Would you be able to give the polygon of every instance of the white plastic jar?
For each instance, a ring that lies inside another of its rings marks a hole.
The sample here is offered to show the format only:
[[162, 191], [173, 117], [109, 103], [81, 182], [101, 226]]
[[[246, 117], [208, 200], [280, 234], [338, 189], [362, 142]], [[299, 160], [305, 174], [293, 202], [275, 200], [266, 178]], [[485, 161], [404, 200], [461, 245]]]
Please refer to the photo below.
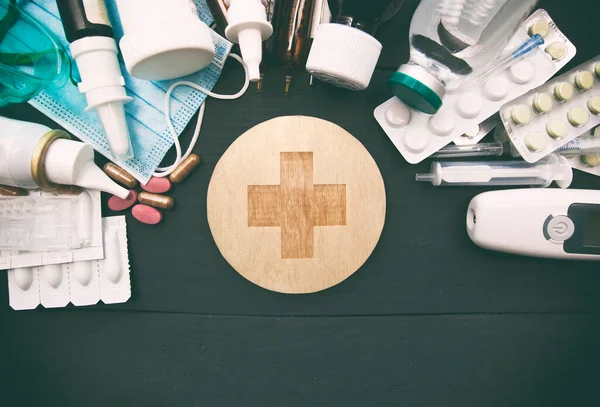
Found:
[[124, 34], [119, 44], [128, 72], [135, 77], [148, 80], [165, 80], [179, 78], [201, 70], [210, 64], [214, 58], [215, 54], [210, 28], [200, 20], [193, 0], [117, 0], [117, 5]]

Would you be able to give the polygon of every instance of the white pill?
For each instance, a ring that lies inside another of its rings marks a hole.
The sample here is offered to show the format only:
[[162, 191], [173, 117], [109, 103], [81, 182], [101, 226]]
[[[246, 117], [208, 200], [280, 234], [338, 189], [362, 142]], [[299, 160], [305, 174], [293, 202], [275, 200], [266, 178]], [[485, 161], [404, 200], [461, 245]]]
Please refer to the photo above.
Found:
[[510, 114], [511, 118], [515, 124], [520, 125], [525, 125], [530, 123], [532, 115], [531, 109], [524, 105], [520, 104], [513, 107]]
[[63, 274], [61, 265], [45, 265], [43, 267], [44, 277], [46, 281], [51, 287], [55, 289], [60, 286], [63, 279]]
[[592, 154], [588, 155], [583, 155], [581, 156], [581, 160], [582, 164], [588, 167], [596, 167], [600, 165], [600, 155], [598, 154]]
[[425, 132], [412, 132], [406, 134], [403, 140], [403, 143], [407, 149], [413, 153], [419, 153], [425, 150], [429, 142], [429, 134]]
[[23, 291], [27, 291], [31, 286], [33, 282], [34, 277], [34, 273], [32, 268], [29, 267], [25, 268], [20, 268], [14, 269], [14, 279], [17, 286]]
[[588, 112], [582, 108], [574, 108], [568, 111], [567, 117], [570, 123], [575, 127], [580, 127], [588, 123], [590, 119], [590, 116]]
[[457, 107], [458, 112], [462, 117], [470, 119], [477, 117], [481, 111], [482, 105], [482, 100], [480, 96], [473, 93], [469, 93], [464, 95], [459, 99]]
[[526, 147], [532, 152], [538, 152], [544, 150], [547, 144], [547, 136], [542, 133], [537, 132], [533, 132], [526, 135], [525, 140]]
[[547, 132], [552, 138], [557, 139], [563, 138], [567, 135], [568, 131], [568, 127], [567, 127], [566, 123], [558, 119], [552, 119], [547, 123], [546, 128]]
[[595, 115], [599, 115], [600, 113], [600, 96], [596, 96], [588, 100], [587, 105], [589, 110]]
[[598, 126], [593, 129], [592, 134], [594, 136], [600, 136], [600, 126]]
[[565, 44], [561, 42], [554, 42], [549, 45], [545, 48], [545, 52], [553, 59], [551, 60], [557, 61], [562, 59], [566, 56], [567, 52], [567, 48]]
[[538, 20], [535, 22], [529, 27], [528, 32], [530, 36], [535, 36], [533, 35], [538, 34], [545, 38], [549, 33], [550, 29], [549, 23], [545, 20]]
[[541, 114], [547, 113], [551, 111], [553, 106], [553, 101], [552, 97], [545, 93], [539, 93], [534, 96], [533, 102], [533, 106], [536, 111]]
[[594, 71], [597, 77], [600, 79], [600, 63], [596, 63], [594, 66]]
[[509, 74], [512, 80], [517, 83], [521, 84], [525, 84], [529, 82], [533, 79], [535, 72], [533, 65], [529, 61], [523, 60], [513, 64], [509, 70]]
[[592, 89], [594, 85], [594, 77], [592, 73], [588, 71], [582, 71], [584, 72], [579, 72], [575, 77], [575, 84], [577, 88], [583, 91], [586, 91]]
[[574, 95], [574, 90], [572, 85], [571, 85], [567, 82], [561, 82], [554, 87], [554, 93], [556, 98], [561, 102], [567, 101], [571, 99]]
[[385, 118], [389, 125], [393, 127], [400, 128], [405, 126], [409, 123], [411, 116], [410, 110], [407, 106], [402, 103], [398, 102], [393, 104], [387, 108], [385, 114]]
[[447, 136], [452, 133], [455, 127], [455, 115], [448, 112], [438, 112], [436, 115], [432, 116], [429, 122], [430, 127], [434, 133], [440, 136]]
[[496, 76], [486, 81], [483, 87], [483, 92], [485, 96], [489, 99], [493, 101], [499, 101], [505, 98], [508, 94], [509, 84], [507, 79], [503, 77]]
[[93, 273], [92, 262], [88, 261], [80, 261], [71, 264], [74, 270], [74, 275], [78, 282], [83, 286], [88, 286], [93, 278]]

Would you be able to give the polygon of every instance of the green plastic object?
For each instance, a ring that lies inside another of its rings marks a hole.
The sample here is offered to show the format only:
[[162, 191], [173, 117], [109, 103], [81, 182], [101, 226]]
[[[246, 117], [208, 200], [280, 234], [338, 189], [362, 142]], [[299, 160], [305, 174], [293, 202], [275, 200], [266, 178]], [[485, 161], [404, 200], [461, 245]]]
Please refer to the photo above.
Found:
[[442, 99], [430, 88], [414, 78], [401, 72], [394, 72], [388, 80], [388, 85], [395, 96], [411, 107], [428, 114], [435, 114], [442, 105]]
[[16, 0], [0, 0], [0, 106], [16, 103], [26, 102], [34, 97], [43, 89], [49, 88], [54, 89], [64, 86], [70, 76], [70, 60], [67, 52], [60, 43], [46, 27], [24, 11], [17, 5]]

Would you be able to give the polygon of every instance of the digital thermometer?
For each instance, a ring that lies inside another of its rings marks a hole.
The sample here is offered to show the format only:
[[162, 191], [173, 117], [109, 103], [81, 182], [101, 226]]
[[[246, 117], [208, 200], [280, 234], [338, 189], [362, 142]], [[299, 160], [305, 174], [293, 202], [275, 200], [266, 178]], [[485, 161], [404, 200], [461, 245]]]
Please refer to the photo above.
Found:
[[517, 189], [513, 190], [486, 192], [475, 197], [470, 203], [467, 214], [467, 231], [472, 241], [482, 248], [516, 254], [538, 257], [570, 259], [600, 260], [600, 190], [538, 189]]

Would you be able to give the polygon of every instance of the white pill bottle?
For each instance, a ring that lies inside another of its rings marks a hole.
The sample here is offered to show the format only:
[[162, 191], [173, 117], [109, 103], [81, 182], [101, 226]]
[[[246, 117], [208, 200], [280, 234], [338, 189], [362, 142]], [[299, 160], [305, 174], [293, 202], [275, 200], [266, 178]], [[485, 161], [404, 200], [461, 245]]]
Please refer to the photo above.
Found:
[[434, 114], [439, 110], [448, 85], [455, 81], [460, 80], [474, 72], [480, 71], [491, 65], [510, 40], [519, 26], [531, 12], [538, 0], [422, 0], [412, 18], [410, 29], [410, 60], [389, 77], [388, 84], [394, 94], [406, 104], [425, 113]]
[[116, 0], [117, 6], [124, 34], [119, 43], [122, 55], [128, 71], [132, 76], [147, 80], [168, 80], [182, 77], [198, 71], [209, 65], [215, 57], [215, 51], [210, 28], [200, 20], [194, 0]]

